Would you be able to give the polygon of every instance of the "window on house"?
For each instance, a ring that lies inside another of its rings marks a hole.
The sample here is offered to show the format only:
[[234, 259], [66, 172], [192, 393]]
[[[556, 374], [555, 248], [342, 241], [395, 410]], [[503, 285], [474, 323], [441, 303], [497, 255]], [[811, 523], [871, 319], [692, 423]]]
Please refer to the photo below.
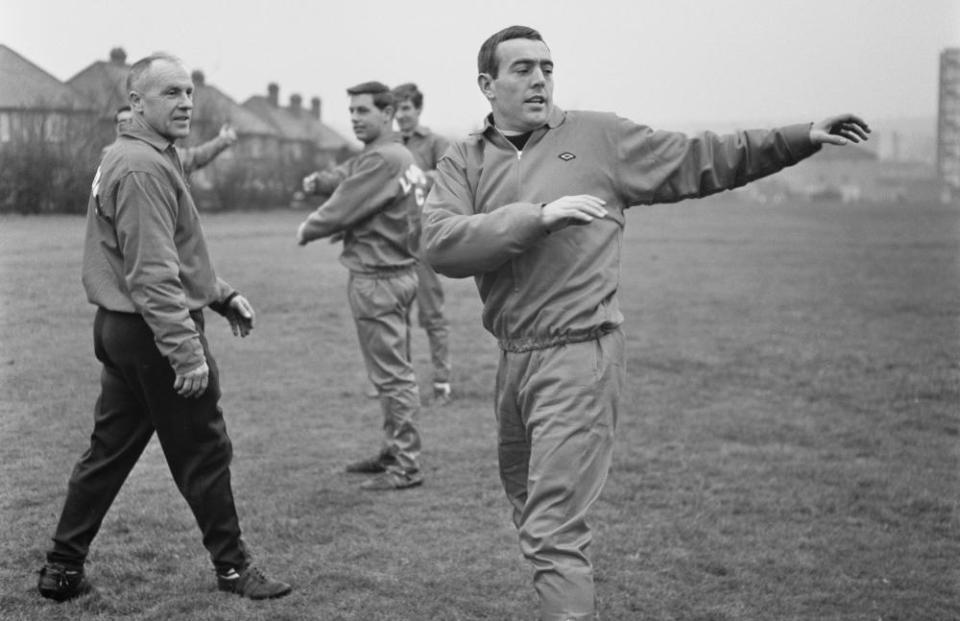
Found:
[[255, 137], [250, 140], [248, 144], [248, 149], [249, 155], [253, 158], [258, 158], [262, 156], [262, 145], [263, 139], [259, 137]]
[[60, 143], [64, 141], [66, 132], [66, 119], [65, 115], [58, 113], [51, 113], [45, 117], [43, 124], [43, 133], [44, 139], [48, 142]]
[[269, 138], [264, 140], [264, 150], [265, 156], [273, 159], [279, 158], [280, 154], [279, 144], [276, 139]]
[[9, 113], [4, 112], [0, 114], [0, 143], [6, 143], [11, 141], [11, 136], [10, 117]]

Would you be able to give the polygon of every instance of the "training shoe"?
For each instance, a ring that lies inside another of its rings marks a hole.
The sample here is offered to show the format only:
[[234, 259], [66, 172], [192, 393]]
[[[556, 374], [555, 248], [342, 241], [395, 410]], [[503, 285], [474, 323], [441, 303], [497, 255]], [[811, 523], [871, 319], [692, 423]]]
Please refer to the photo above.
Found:
[[433, 396], [435, 401], [441, 404], [448, 404], [452, 399], [452, 389], [449, 382], [434, 382], [433, 387]]
[[360, 484], [361, 489], [369, 491], [380, 491], [399, 490], [406, 489], [418, 486], [423, 483], [423, 475], [418, 471], [403, 473], [392, 471], [386, 471]]
[[267, 578], [260, 569], [251, 566], [239, 572], [232, 570], [225, 575], [217, 574], [217, 580], [218, 590], [236, 594], [254, 600], [259, 600], [283, 597], [291, 592], [292, 588], [290, 584]]
[[60, 564], [54, 563], [47, 563], [39, 572], [38, 590], [43, 597], [60, 602], [66, 601], [94, 591], [93, 586], [86, 580], [83, 570], [71, 570]]
[[348, 464], [345, 468], [346, 472], [350, 473], [367, 474], [376, 474], [385, 472], [388, 466], [395, 463], [395, 459], [387, 455], [380, 454], [372, 458], [364, 459]]

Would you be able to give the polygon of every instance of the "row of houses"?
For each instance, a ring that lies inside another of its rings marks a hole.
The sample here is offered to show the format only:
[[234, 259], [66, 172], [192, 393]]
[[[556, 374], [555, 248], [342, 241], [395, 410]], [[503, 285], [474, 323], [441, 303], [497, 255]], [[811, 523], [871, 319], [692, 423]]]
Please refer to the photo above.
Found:
[[[88, 183], [101, 149], [114, 140], [114, 115], [117, 108], [127, 103], [125, 83], [130, 68], [123, 48], [112, 49], [107, 60], [94, 61], [64, 83], [8, 47], [0, 43], [0, 211], [82, 211], [83, 202], [74, 195], [82, 189], [77, 183]], [[207, 167], [192, 173], [191, 182], [201, 208], [210, 209], [272, 206], [289, 203], [304, 175], [344, 160], [354, 151], [349, 141], [322, 122], [322, 101], [314, 96], [306, 106], [300, 94], [291, 95], [286, 106], [281, 103], [279, 85], [270, 83], [264, 95], [253, 95], [241, 104], [207, 81], [202, 71], [194, 71], [192, 75], [195, 86], [193, 128], [183, 146], [201, 143], [217, 135], [222, 124], [229, 123], [238, 133], [238, 142]], [[79, 179], [58, 192], [50, 192], [52, 178], [60, 181], [75, 176]], [[35, 171], [37, 160], [46, 157], [49, 170]], [[64, 209], [64, 202], [74, 204]]]

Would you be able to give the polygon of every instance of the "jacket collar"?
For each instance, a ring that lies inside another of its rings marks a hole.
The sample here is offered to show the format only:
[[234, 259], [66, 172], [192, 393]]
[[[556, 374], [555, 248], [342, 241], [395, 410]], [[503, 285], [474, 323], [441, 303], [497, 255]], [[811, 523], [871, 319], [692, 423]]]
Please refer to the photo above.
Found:
[[126, 136], [144, 141], [160, 152], [165, 151], [174, 143], [158, 133], [144, 121], [141, 117], [135, 116], [131, 124], [126, 129], [121, 132], [121, 136]]
[[418, 125], [411, 133], [411, 135], [415, 135], [419, 137], [426, 137], [430, 135], [431, 131], [429, 128], [422, 125]]
[[[555, 129], [564, 123], [566, 115], [566, 112], [557, 106], [553, 105], [547, 119], [546, 127], [550, 129]], [[482, 129], [470, 133], [470, 135], [479, 137], [486, 134], [491, 131], [496, 132], [497, 130], [494, 124], [493, 116], [491, 111], [484, 119], [484, 125]], [[544, 128], [542, 126], [533, 132]]]

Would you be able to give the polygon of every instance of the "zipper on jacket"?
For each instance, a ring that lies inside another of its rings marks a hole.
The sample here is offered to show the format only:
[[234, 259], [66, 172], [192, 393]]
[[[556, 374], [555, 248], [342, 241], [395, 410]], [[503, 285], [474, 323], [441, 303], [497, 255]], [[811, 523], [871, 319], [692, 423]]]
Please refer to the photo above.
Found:
[[[515, 150], [517, 157], [516, 181], [519, 195], [519, 189], [521, 185], [520, 180], [520, 172], [519, 164], [522, 158], [523, 151], [515, 146], [512, 142], [507, 139], [505, 134], [498, 128], [494, 127], [495, 130], [508, 145]], [[520, 293], [517, 265], [517, 260], [514, 258], [510, 260], [511, 272], [513, 280], [513, 293]]]
[[[518, 191], [518, 196], [520, 195], [520, 191], [522, 188], [520, 163], [523, 155], [523, 151], [515, 147], [517, 158], [516, 180]], [[514, 293], [520, 293], [517, 263], [517, 259], [513, 258], [511, 261], [511, 269], [513, 280], [513, 289]]]

